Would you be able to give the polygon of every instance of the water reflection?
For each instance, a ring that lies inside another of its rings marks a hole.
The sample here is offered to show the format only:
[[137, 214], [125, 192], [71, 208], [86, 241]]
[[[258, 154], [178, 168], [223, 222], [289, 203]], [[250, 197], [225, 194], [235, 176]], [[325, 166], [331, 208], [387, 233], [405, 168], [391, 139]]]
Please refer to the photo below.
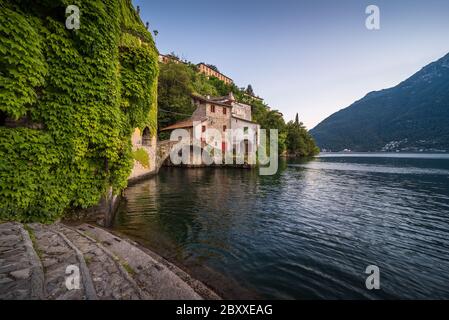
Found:
[[[281, 162], [278, 174], [273, 176], [259, 176], [256, 170], [232, 169], [163, 169], [159, 176], [131, 187], [126, 192], [127, 201], [116, 218], [115, 228], [139, 240], [171, 260], [183, 265], [195, 276], [209, 284], [226, 297], [234, 298], [255, 297], [282, 298], [449, 298], [449, 253], [449, 177], [449, 160], [441, 159], [343, 157], [323, 157], [312, 160]], [[368, 291], [364, 285], [365, 277], [364, 270], [368, 264], [377, 264], [381, 270], [381, 291]]]

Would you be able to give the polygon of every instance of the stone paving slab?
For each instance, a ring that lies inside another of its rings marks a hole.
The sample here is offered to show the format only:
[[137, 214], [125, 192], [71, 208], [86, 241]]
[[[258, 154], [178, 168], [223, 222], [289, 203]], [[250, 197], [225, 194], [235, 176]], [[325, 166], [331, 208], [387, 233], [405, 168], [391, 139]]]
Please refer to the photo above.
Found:
[[[84, 281], [79, 281], [79, 289], [69, 289], [66, 284], [67, 277], [72, 273], [70, 268], [75, 267], [81, 270], [81, 265], [83, 258], [78, 255], [78, 253], [71, 243], [64, 238], [64, 237], [47, 226], [39, 224], [30, 224], [29, 227], [34, 239], [35, 250], [37, 251], [42, 263], [45, 277], [45, 298], [51, 300], [76, 300], [95, 299], [95, 295], [87, 295]], [[88, 277], [89, 273], [80, 272], [80, 278]]]
[[114, 299], [135, 300], [148, 298], [137, 285], [117, 259], [98, 243], [94, 240], [87, 237], [76, 231], [61, 224], [54, 224], [53, 228], [64, 234], [81, 252], [86, 260], [87, 266], [91, 275], [95, 290], [99, 299]]
[[0, 299], [41, 299], [44, 297], [43, 288], [43, 274], [39, 259], [33, 249], [33, 246], [28, 234], [21, 224], [11, 222], [9, 223], [0, 224]]
[[218, 296], [200, 282], [193, 279], [181, 270], [166, 261], [157, 260], [151, 256], [136, 244], [130, 240], [115, 236], [109, 232], [97, 227], [85, 224], [77, 227], [78, 231], [88, 235], [101, 243], [122, 260], [132, 269], [132, 273], [137, 282], [149, 295], [152, 299], [171, 300], [185, 299], [194, 300], [203, 299], [203, 297], [210, 299], [219, 299]]
[[[76, 227], [61, 224], [45, 225], [35, 223], [26, 225], [13, 222], [0, 224], [0, 300], [45, 299], [53, 300], [138, 299], [220, 299], [215, 293], [200, 282], [190, 277], [180, 269], [145, 248], [130, 240], [116, 236], [103, 229], [86, 224]], [[68, 277], [73, 276], [73, 267], [79, 271], [79, 287], [74, 289], [66, 283]]]

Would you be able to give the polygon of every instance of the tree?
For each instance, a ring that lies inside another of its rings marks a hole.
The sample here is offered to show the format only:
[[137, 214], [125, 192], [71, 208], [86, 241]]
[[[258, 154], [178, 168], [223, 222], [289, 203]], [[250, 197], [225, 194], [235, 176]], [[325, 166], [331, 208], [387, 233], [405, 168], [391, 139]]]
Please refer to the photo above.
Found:
[[[159, 128], [163, 128], [176, 122], [189, 117], [193, 112], [195, 108], [192, 104], [190, 96], [193, 92], [204, 96], [208, 95], [213, 96], [224, 96], [232, 92], [236, 101], [250, 105], [252, 110], [252, 120], [260, 124], [261, 128], [267, 130], [267, 144], [269, 140], [270, 129], [278, 129], [278, 148], [279, 154], [288, 153], [292, 155], [305, 156], [311, 156], [320, 151], [317, 149], [313, 140], [301, 122], [299, 122], [299, 117], [297, 114], [295, 120], [286, 124], [281, 114], [276, 110], [270, 110], [264, 102], [253, 98], [247, 94], [254, 94], [251, 84], [246, 88], [240, 88], [233, 84], [226, 84], [220, 79], [213, 77], [207, 77], [203, 74], [199, 73], [196, 66], [190, 63], [184, 64], [169, 63], [161, 66], [159, 78], [159, 90], [158, 94], [159, 104]], [[159, 135], [160, 139], [166, 139], [166, 133]], [[269, 143], [266, 147], [267, 151], [269, 150]]]
[[250, 95], [253, 96], [255, 96], [253, 89], [251, 85], [252, 84], [249, 84], [246, 89], [245, 92]]
[[[195, 109], [190, 96], [193, 91], [192, 78], [192, 74], [187, 66], [171, 62], [166, 64], [161, 64], [158, 85], [158, 105], [159, 109], [158, 116], [158, 127], [163, 128], [183, 119], [188, 118], [190, 114], [192, 114]], [[160, 139], [165, 138], [165, 134], [160, 134]]]
[[302, 122], [299, 122], [299, 117], [296, 113], [295, 121], [291, 121], [287, 123], [286, 127], [287, 135], [287, 139], [286, 141], [288, 154], [292, 156], [306, 157], [313, 156], [320, 152], [318, 148], [317, 148], [313, 139], [304, 126]]

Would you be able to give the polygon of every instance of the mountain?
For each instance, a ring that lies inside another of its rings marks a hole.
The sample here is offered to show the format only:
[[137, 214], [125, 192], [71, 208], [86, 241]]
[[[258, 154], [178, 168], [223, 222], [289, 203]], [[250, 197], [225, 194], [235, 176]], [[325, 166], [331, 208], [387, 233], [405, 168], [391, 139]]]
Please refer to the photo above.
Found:
[[310, 131], [320, 148], [335, 151], [346, 149], [354, 151], [444, 151], [449, 152], [449, 54], [438, 60], [428, 65], [412, 76], [395, 87], [370, 93], [350, 106], [335, 113], [323, 121]]

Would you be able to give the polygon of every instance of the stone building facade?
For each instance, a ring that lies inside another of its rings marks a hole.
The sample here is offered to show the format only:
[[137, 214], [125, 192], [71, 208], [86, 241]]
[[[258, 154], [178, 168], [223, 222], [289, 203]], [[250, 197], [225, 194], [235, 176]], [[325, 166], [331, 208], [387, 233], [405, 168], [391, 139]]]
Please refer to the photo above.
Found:
[[[213, 147], [219, 149], [223, 152], [243, 152], [246, 154], [256, 151], [259, 144], [260, 125], [252, 121], [251, 106], [236, 102], [231, 92], [228, 96], [220, 97], [205, 97], [197, 95], [192, 95], [192, 102], [196, 105], [196, 109], [190, 118], [176, 123], [160, 130], [163, 131], [171, 131], [175, 129], [183, 129], [188, 130], [190, 137], [194, 137], [194, 132], [196, 132], [196, 137], [200, 137], [202, 148], [207, 144], [211, 145], [212, 139], [207, 140], [205, 133], [207, 129], [214, 129], [221, 134], [221, 145], [215, 140]], [[237, 141], [230, 136], [230, 131], [238, 130], [243, 134], [242, 141]]]
[[[215, 70], [206, 64], [204, 63], [200, 63], [196, 65], [199, 73], [201, 73], [207, 76], [207, 77], [211, 77], [212, 76], [217, 78], [227, 84], [232, 84], [233, 80], [227, 76], [216, 70]], [[176, 56], [172, 54], [159, 54], [159, 59], [158, 57], [159, 62], [164, 63], [162, 64], [174, 63], [178, 64], [180, 63], [187, 64], [187, 61], [183, 61], [181, 60]], [[262, 98], [256, 97], [252, 97], [256, 99], [260, 99]]]
[[217, 78], [227, 84], [232, 84], [233, 82], [233, 80], [232, 79], [217, 71], [213, 69], [204, 63], [201, 63], [197, 65], [198, 69], [199, 72], [204, 74], [208, 77], [212, 76]]
[[166, 64], [171, 62], [176, 64], [183, 63], [179, 58], [173, 55], [169, 54], [165, 55], [161, 54], [159, 54], [159, 62]]

